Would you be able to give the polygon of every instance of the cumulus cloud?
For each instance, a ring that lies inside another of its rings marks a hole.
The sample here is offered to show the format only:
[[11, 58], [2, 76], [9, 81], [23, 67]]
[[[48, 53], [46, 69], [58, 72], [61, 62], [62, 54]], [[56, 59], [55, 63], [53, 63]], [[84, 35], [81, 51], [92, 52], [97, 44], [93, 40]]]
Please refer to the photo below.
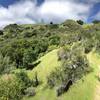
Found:
[[96, 3], [100, 2], [100, 0], [44, 0], [47, 1], [70, 1], [75, 2], [79, 2], [90, 3], [88, 4], [92, 3]]
[[1, 27], [11, 23], [14, 23], [27, 24], [25, 23], [30, 24], [28, 23], [32, 24], [30, 23], [36, 23], [35, 20], [36, 15], [37, 17], [35, 10], [36, 8], [35, 3], [34, 3], [30, 1], [23, 1], [19, 2], [8, 7], [9, 8], [0, 7], [0, 25]]
[[79, 19], [86, 20], [88, 16], [90, 8], [90, 6], [85, 4], [80, 4], [82, 3], [78, 4], [74, 2], [65, 1], [61, 0], [63, 1], [56, 1], [58, 0], [53, 1], [47, 0], [49, 1], [45, 1], [45, 3], [41, 6], [39, 10], [40, 14], [43, 18], [45, 18], [46, 21], [52, 20], [56, 21], [53, 19], [57, 19], [58, 18], [62, 20], [60, 21], [67, 19]]
[[78, 4], [73, 1], [69, 0], [45, 0], [43, 4], [39, 6], [37, 6], [36, 1], [37, 0], [21, 0], [21, 1], [9, 6], [8, 8], [3, 8], [5, 7], [0, 6], [0, 27], [3, 26], [4, 26], [11, 23], [26, 24], [32, 24], [42, 21], [40, 20], [45, 20], [43, 21], [47, 23], [51, 21], [52, 21], [56, 23], [61, 22], [67, 19], [81, 19], [85, 21], [86, 21], [87, 17], [88, 17], [91, 6], [91, 5], [79, 3]]
[[100, 1], [100, 0], [84, 0], [90, 3], [99, 3]]

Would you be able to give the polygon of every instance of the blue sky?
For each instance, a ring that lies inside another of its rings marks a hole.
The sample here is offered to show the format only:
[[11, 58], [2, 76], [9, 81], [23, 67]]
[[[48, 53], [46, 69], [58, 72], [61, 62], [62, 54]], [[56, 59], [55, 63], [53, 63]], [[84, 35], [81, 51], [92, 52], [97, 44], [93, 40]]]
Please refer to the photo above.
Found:
[[42, 21], [46, 22], [44, 23], [49, 23], [51, 21], [58, 23], [62, 22], [67, 19], [72, 19], [76, 20], [81, 19], [86, 22], [90, 22], [96, 19], [100, 20], [100, 0], [0, 0], [0, 27], [4, 26], [8, 24], [14, 23], [23, 24], [33, 24], [38, 23]]
[[5, 7], [6, 7], [14, 3], [16, 3], [14, 2], [18, 0], [0, 0], [0, 5], [1, 5]]

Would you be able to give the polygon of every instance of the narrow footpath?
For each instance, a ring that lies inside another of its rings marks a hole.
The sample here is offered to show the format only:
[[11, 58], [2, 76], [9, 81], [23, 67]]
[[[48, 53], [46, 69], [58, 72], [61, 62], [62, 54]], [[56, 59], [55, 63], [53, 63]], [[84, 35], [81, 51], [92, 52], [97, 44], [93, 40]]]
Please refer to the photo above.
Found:
[[97, 81], [96, 86], [94, 93], [94, 97], [93, 100], [100, 100], [100, 57], [97, 57], [97, 55], [91, 53], [88, 55], [88, 59], [90, 63], [96, 66], [97, 66], [97, 73], [95, 77], [97, 77]]

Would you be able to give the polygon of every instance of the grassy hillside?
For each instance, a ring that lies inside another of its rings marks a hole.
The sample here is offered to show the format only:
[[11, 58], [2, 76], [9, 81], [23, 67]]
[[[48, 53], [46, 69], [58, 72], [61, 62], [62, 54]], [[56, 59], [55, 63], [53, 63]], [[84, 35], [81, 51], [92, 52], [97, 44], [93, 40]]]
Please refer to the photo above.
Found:
[[[98, 79], [96, 77], [99, 68], [98, 67], [100, 63], [100, 60], [97, 55], [93, 53], [89, 53], [87, 56], [88, 59], [90, 64], [93, 69], [93, 72], [85, 76], [80, 80], [78, 81], [72, 86], [71, 87], [68, 92], [64, 94], [60, 97], [56, 97], [56, 93], [54, 89], [49, 89], [43, 88], [43, 85], [40, 85], [37, 90], [38, 92], [36, 96], [35, 97], [27, 98], [22, 99], [24, 100], [42, 100], [40, 99], [45, 100], [66, 100], [67, 97], [67, 100], [79, 100], [80, 97], [80, 100], [94, 100], [94, 98], [95, 90]], [[56, 57], [57, 50], [55, 50], [51, 52], [44, 56], [40, 59], [41, 61], [41, 63], [32, 71], [33, 73], [30, 73], [32, 76], [34, 72], [35, 71], [41, 72], [37, 74], [39, 75], [41, 80], [45, 80], [43, 79], [43, 75], [45, 77], [49, 74], [45, 72], [51, 72], [49, 71], [51, 70], [52, 70], [58, 65], [57, 60], [57, 55]], [[42, 67], [43, 67], [42, 64], [44, 65], [44, 64], [48, 66], [44, 66], [43, 70]], [[46, 59], [49, 57], [49, 60]], [[53, 67], [51, 68], [51, 64]], [[51, 62], [54, 61], [54, 63]], [[47, 61], [49, 62], [44, 62]], [[45, 69], [46, 71], [44, 71]], [[48, 71], [46, 70], [50, 70]]]
[[57, 53], [58, 49], [54, 50], [48, 53], [44, 56], [37, 60], [39, 61], [36, 62], [40, 61], [40, 64], [37, 65], [36, 68], [35, 68], [31, 71], [29, 71], [29, 75], [30, 77], [34, 76], [34, 73], [37, 72], [39, 79], [40, 79], [44, 82], [45, 82], [47, 77], [50, 73], [51, 72], [55, 69], [55, 68], [60, 66], [60, 62], [58, 62], [58, 58]]
[[[43, 24], [31, 25], [33, 24], [23, 25], [11, 24], [6, 26], [3, 30], [0, 30], [0, 100], [23, 100], [21, 99], [28, 100], [63, 100], [93, 100], [95, 96], [94, 97], [95, 92], [95, 88], [98, 81], [96, 76], [99, 70], [98, 69], [99, 64], [100, 48], [100, 23], [85, 24], [81, 24], [80, 22], [71, 20], [68, 20], [60, 24]], [[8, 78], [3, 78], [3, 77], [7, 77]]]

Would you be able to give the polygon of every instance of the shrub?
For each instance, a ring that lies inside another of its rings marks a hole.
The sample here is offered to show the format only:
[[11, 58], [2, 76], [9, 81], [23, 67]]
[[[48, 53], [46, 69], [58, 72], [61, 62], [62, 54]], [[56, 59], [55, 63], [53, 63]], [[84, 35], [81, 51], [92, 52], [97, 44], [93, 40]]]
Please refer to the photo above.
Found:
[[9, 57], [5, 56], [4, 58], [2, 54], [0, 54], [0, 74], [3, 74], [8, 73], [14, 68], [12, 66], [14, 65], [11, 65]]
[[49, 29], [55, 29], [59, 28], [58, 25], [59, 24], [53, 24], [53, 22], [52, 22], [48, 25], [49, 27]]
[[77, 20], [77, 23], [81, 25], [83, 25], [85, 23], [81, 20]]
[[76, 22], [72, 20], [68, 20], [64, 22], [63, 25], [65, 28], [66, 26], [66, 30], [70, 32], [74, 32], [74, 31], [82, 29], [81, 28], [81, 26]]
[[[70, 46], [65, 46], [65, 47], [60, 49], [57, 53], [58, 59], [59, 60], [67, 59], [70, 55], [70, 48], [69, 50]], [[66, 52], [67, 52], [67, 53], [66, 54]]]
[[8, 25], [3, 29], [4, 33], [4, 38], [13, 38], [18, 36], [21, 31], [21, 27], [16, 24], [12, 24]]
[[55, 45], [51, 45], [49, 46], [47, 51], [49, 52], [53, 50], [59, 48]]
[[2, 30], [0, 30], [0, 35], [3, 35], [4, 34]]
[[46, 37], [48, 37], [52, 35], [52, 34], [49, 30], [43, 35]]
[[39, 84], [40, 83], [38, 77], [37, 72], [35, 72], [34, 76], [32, 81], [33, 87], [37, 87]]
[[56, 35], [52, 35], [54, 36], [50, 36], [49, 39], [49, 44], [52, 45], [59, 45], [60, 41], [60, 37]]
[[95, 20], [91, 23], [97, 24], [100, 23], [100, 20]]
[[47, 76], [47, 83], [50, 89], [51, 88], [52, 88], [60, 83], [61, 83], [62, 79], [62, 77], [61, 70], [62, 72], [61, 68], [57, 67], [59, 68], [56, 68], [55, 70], [51, 72], [49, 76]]
[[67, 83], [69, 79], [70, 80], [73, 80], [73, 82], [77, 81], [79, 79], [84, 75], [90, 72], [91, 71], [91, 67], [90, 69], [86, 56], [85, 58], [85, 54], [84, 56], [81, 50], [80, 52], [80, 49], [77, 48], [75, 49], [76, 48], [72, 49], [74, 48], [69, 49], [69, 50], [65, 48], [65, 50], [68, 50], [62, 53], [65, 55], [67, 55], [67, 59], [66, 56], [64, 59], [61, 55], [60, 61], [61, 59], [62, 65], [52, 72], [51, 73], [48, 77], [47, 82], [47, 84], [51, 87], [53, 87], [63, 83]]
[[15, 73], [15, 74], [17, 78], [18, 80], [19, 78], [19, 83], [22, 83], [23, 85], [22, 91], [24, 94], [24, 91], [26, 88], [31, 86], [32, 85], [31, 81], [28, 76], [26, 72], [22, 70], [19, 72]]
[[47, 83], [50, 88], [53, 88], [55, 86], [55, 82], [52, 76], [48, 76], [47, 79]]
[[26, 49], [23, 55], [23, 67], [27, 69], [29, 69], [28, 66], [28, 64], [33, 63], [31, 62], [36, 60], [36, 55], [32, 49], [33, 48], [29, 48], [27, 51]]
[[56, 89], [57, 96], [59, 96], [64, 93], [68, 91], [70, 87], [73, 83], [72, 80], [69, 80], [68, 83], [63, 84]]
[[30, 46], [29, 42], [25, 39], [14, 39], [16, 40], [12, 40], [10, 43], [6, 44], [5, 45], [1, 50], [1, 51], [4, 57], [6, 55], [10, 58], [11, 62], [15, 62], [16, 63], [16, 67], [18, 68], [23, 65], [23, 57], [24, 51], [30, 47]]
[[95, 44], [94, 45], [94, 41], [89, 39], [89, 40], [84, 41], [83, 44], [84, 48], [84, 52], [87, 54], [92, 51], [93, 48]]
[[20, 100], [22, 97], [22, 93], [21, 92], [22, 88], [22, 84], [20, 84], [18, 80], [13, 76], [9, 75], [4, 75], [4, 77], [3, 75], [1, 79], [0, 77], [0, 100]]
[[34, 88], [32, 87], [30, 87], [25, 90], [25, 95], [28, 96], [35, 96], [36, 93]]
[[25, 38], [29, 37], [28, 38], [33, 36], [37, 34], [33, 32], [35, 31], [29, 30], [24, 30], [22, 33], [23, 37]]

